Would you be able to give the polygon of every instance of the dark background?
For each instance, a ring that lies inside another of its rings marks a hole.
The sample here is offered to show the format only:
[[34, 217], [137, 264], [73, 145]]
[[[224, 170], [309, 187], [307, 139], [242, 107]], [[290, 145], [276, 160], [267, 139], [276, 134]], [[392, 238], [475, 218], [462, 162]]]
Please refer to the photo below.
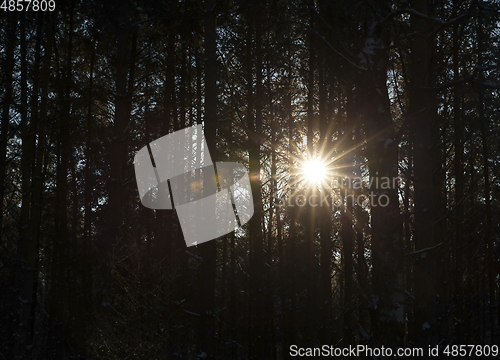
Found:
[[[427, 0], [399, 1], [292, 0], [120, 1], [56, 0], [56, 11], [0, 11], [1, 113], [0, 170], [0, 359], [286, 359], [290, 346], [353, 345], [423, 347], [454, 344], [498, 344], [499, 340], [499, 141], [499, 2]], [[140, 205], [132, 162], [136, 151], [151, 141], [192, 124], [202, 124], [213, 160], [243, 162], [250, 172], [255, 209], [253, 219], [240, 230], [199, 246], [186, 248], [175, 211], [154, 211]], [[328, 177], [362, 177], [363, 189], [346, 189], [346, 194], [388, 196], [387, 207], [357, 204], [342, 196], [339, 206], [275, 206], [276, 200], [339, 192], [325, 184], [312, 184], [300, 179], [306, 158], [318, 157], [328, 164]], [[397, 188], [369, 187], [369, 179], [399, 177]], [[298, 177], [301, 185], [290, 191], [290, 176]]]

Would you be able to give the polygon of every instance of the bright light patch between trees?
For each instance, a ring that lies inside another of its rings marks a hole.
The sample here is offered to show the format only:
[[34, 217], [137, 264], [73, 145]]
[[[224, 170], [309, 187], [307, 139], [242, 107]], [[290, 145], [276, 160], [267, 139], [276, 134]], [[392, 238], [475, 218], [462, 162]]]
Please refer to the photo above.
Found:
[[326, 180], [327, 171], [326, 164], [318, 158], [316, 158], [305, 162], [303, 165], [303, 175], [306, 180], [310, 183], [320, 184], [322, 182]]

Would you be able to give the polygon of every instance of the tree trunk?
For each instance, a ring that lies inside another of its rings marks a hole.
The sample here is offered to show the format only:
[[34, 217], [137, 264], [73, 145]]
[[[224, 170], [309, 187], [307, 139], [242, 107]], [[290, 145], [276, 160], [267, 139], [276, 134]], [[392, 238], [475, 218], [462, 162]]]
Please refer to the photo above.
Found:
[[[484, 113], [484, 90], [481, 85], [477, 87], [478, 99], [478, 110], [479, 120], [481, 127], [482, 155], [484, 186], [485, 209], [486, 215], [486, 235], [485, 248], [487, 264], [489, 316], [490, 342], [492, 344], [498, 343], [498, 337], [497, 328], [495, 324], [498, 314], [497, 315], [498, 307], [496, 306], [495, 291], [495, 280], [497, 276], [494, 265], [495, 263], [494, 257], [495, 253], [493, 242], [493, 229], [490, 190], [490, 159], [488, 141], [489, 127], [489, 123]], [[484, 67], [483, 60], [483, 42], [482, 15], [482, 10], [479, 10], [479, 14], [477, 22], [477, 34], [478, 68], [481, 69]], [[479, 76], [479, 81], [482, 82], [484, 76], [481, 70]]]
[[[200, 284], [199, 299], [200, 327], [200, 352], [205, 353], [207, 359], [215, 359], [216, 350], [215, 341], [215, 288], [216, 266], [216, 241], [210, 241], [197, 245], [202, 259], [199, 269]], [[216, 0], [205, 0], [205, 56], [206, 60], [205, 67], [205, 127], [204, 132], [208, 148], [214, 162], [216, 154], [217, 104], [218, 99], [217, 94], [217, 86], [216, 82], [217, 70], [216, 40], [217, 36], [216, 29]]]
[[[415, 235], [415, 250], [419, 251], [435, 246], [434, 229], [434, 221], [435, 217], [433, 196], [434, 192], [433, 188], [432, 135], [432, 128], [436, 119], [430, 94], [422, 88], [431, 84], [430, 73], [431, 67], [432, 45], [427, 37], [430, 30], [427, 19], [412, 15], [411, 20], [411, 28], [414, 35], [412, 39], [411, 65], [410, 104], [410, 128], [413, 136], [414, 152], [414, 171]], [[421, 252], [414, 257], [415, 263], [414, 272], [416, 305], [415, 314], [415, 322], [417, 337], [417, 344], [423, 347], [437, 342], [436, 284], [436, 255], [435, 251], [430, 250]], [[413, 8], [423, 14], [428, 14], [426, 0], [420, 0], [413, 3]]]
[[67, 287], [69, 279], [68, 245], [70, 236], [68, 226], [68, 179], [69, 157], [72, 151], [70, 142], [71, 130], [71, 108], [72, 66], [73, 32], [74, 7], [72, 2], [67, 33], [66, 59], [63, 69], [63, 79], [59, 78], [59, 90], [61, 105], [61, 112], [60, 117], [57, 121], [57, 156], [58, 160], [56, 168], [56, 197], [55, 224], [56, 234], [54, 238], [52, 249], [51, 280], [50, 296], [51, 300], [50, 308], [52, 317], [52, 326], [53, 334], [51, 347], [53, 351], [51, 357], [62, 358], [65, 353], [63, 324], [65, 323], [67, 311]]
[[[94, 98], [93, 94], [94, 84], [94, 71], [96, 56], [96, 48], [94, 43], [91, 50], [90, 61], [88, 94], [87, 113], [86, 115], [87, 129], [85, 149], [84, 188], [84, 219], [81, 260], [82, 264], [82, 296], [80, 304], [80, 317], [81, 324], [77, 324], [78, 327], [85, 328], [87, 316], [91, 306], [90, 295], [92, 292], [92, 280], [91, 273], [87, 271], [87, 267], [91, 262], [91, 249], [92, 233], [91, 229], [92, 223], [92, 210], [93, 202], [92, 191], [94, 182], [91, 174], [94, 165], [92, 139], [94, 135], [93, 126], [93, 108]], [[97, 27], [94, 25], [92, 32], [93, 38], [95, 39]]]
[[[304, 313], [305, 319], [301, 322], [304, 327], [304, 332], [307, 333], [309, 327], [313, 327], [315, 305], [314, 307], [315, 293], [315, 277], [313, 273], [314, 265], [314, 254], [316, 209], [308, 200], [304, 207], [305, 225], [304, 251], [303, 258], [305, 269], [305, 288], [307, 292]], [[314, 147], [314, 135], [315, 119], [314, 108], [315, 76], [316, 60], [315, 37], [312, 29], [307, 33], [308, 49], [307, 95], [307, 157], [306, 161], [311, 161], [315, 158]], [[305, 195], [306, 199], [312, 199], [317, 196], [316, 185], [314, 182], [304, 183], [305, 189]], [[310, 14], [311, 27], [313, 27], [313, 13], [311, 9]]]
[[[320, 231], [320, 245], [319, 288], [318, 308], [319, 312], [315, 316], [319, 317], [320, 335], [321, 342], [326, 344], [330, 342], [331, 308], [331, 261], [332, 257], [331, 234], [332, 230], [331, 215], [331, 210], [327, 203], [320, 202], [318, 209], [318, 215]], [[320, 156], [327, 164], [327, 181], [320, 188], [320, 196], [327, 198], [331, 195], [332, 190], [329, 183], [333, 174], [330, 156], [331, 145], [331, 118], [329, 110], [330, 103], [327, 100], [327, 83], [330, 73], [324, 74], [329, 70], [325, 65], [325, 56], [323, 52], [318, 52], [318, 59], [319, 106], [319, 133], [320, 137], [319, 146], [319, 152]]]
[[119, 24], [115, 34], [116, 38], [115, 66], [116, 70], [115, 85], [115, 109], [113, 131], [112, 129], [113, 137], [111, 144], [111, 148], [109, 192], [109, 216], [108, 235], [105, 245], [105, 256], [111, 256], [113, 252], [113, 248], [122, 240], [123, 231], [122, 226], [124, 218], [123, 206], [124, 202], [123, 180], [127, 146], [126, 133], [127, 124], [129, 120], [129, 104], [128, 83], [130, 54], [128, 37], [129, 36], [128, 12], [125, 7], [120, 9], [118, 14]]
[[[258, 13], [253, 13], [254, 9], [251, 9], [251, 22], [255, 28], [255, 42], [256, 62], [255, 64], [256, 76], [255, 109], [255, 119], [252, 115], [248, 118], [249, 140], [249, 162], [250, 182], [254, 204], [254, 213], [249, 222], [249, 234], [251, 246], [250, 274], [251, 278], [251, 314], [252, 318], [251, 331], [251, 344], [250, 359], [260, 359], [264, 358], [266, 340], [267, 338], [266, 334], [264, 314], [265, 298], [264, 288], [265, 280], [265, 264], [263, 243], [262, 220], [262, 201], [260, 172], [261, 168], [260, 163], [260, 140], [262, 129], [263, 108], [262, 104], [263, 100], [263, 88], [262, 83], [263, 79], [262, 40], [262, 25]], [[250, 66], [248, 70], [251, 74], [252, 66]], [[251, 42], [246, 46], [251, 46]]]
[[[27, 40], [26, 36], [27, 18], [23, 13], [21, 19], [21, 49], [20, 53], [21, 57], [21, 136], [22, 142], [21, 165], [21, 189], [22, 193], [20, 241], [19, 251], [23, 261], [24, 273], [22, 296], [21, 343], [19, 349], [21, 356], [28, 359], [32, 357], [36, 300], [38, 276], [37, 261], [38, 248], [33, 236], [34, 229], [31, 222], [31, 202], [33, 180], [32, 174], [35, 157], [35, 129], [38, 113], [37, 108], [32, 109], [30, 120], [28, 124], [28, 95]], [[41, 21], [37, 28], [37, 36], [35, 48], [35, 72], [33, 82], [33, 92], [32, 97], [38, 97], [38, 78], [40, 57], [41, 35]]]
[[7, 29], [5, 54], [6, 52], [5, 62], [3, 67], [4, 71], [3, 78], [5, 88], [2, 106], [2, 118], [0, 132], [0, 239], [2, 239], [3, 233], [3, 228], [2, 223], [4, 216], [4, 199], [6, 184], [7, 147], [9, 136], [10, 111], [13, 100], [12, 93], [13, 70], [14, 68], [14, 53], [16, 45], [16, 36], [17, 20], [16, 16], [9, 16], [9, 25]]
[[[464, 143], [464, 126], [461, 114], [461, 85], [458, 84], [454, 86], [453, 97], [454, 133], [454, 144], [455, 148], [454, 161], [455, 193], [455, 236], [454, 240], [455, 258], [455, 295], [459, 297], [462, 287], [464, 264], [464, 242], [463, 238], [464, 206], [464, 166], [463, 161]], [[453, 26], [453, 69], [455, 81], [460, 77], [459, 70], [459, 53], [458, 24]], [[462, 343], [464, 334], [464, 313], [463, 304], [459, 302], [456, 305], [456, 311], [455, 315], [457, 319], [456, 335], [459, 342]]]
[[[373, 292], [371, 307], [374, 338], [376, 344], [395, 348], [402, 345], [403, 338], [404, 312], [404, 287], [402, 242], [401, 235], [401, 224], [397, 188], [392, 187], [392, 180], [398, 177], [398, 145], [395, 140], [395, 131], [391, 116], [389, 99], [386, 84], [388, 61], [388, 48], [390, 41], [388, 30], [384, 25], [374, 25], [371, 33], [366, 40], [367, 48], [375, 46], [374, 51], [363, 54], [366, 59], [367, 72], [362, 74], [361, 98], [364, 105], [363, 112], [367, 137], [370, 141], [370, 146], [367, 154], [370, 177], [373, 181], [370, 190], [372, 242]], [[391, 185], [389, 189], [384, 189], [376, 185], [376, 180], [385, 179], [391, 180]], [[379, 1], [379, 16], [384, 17], [388, 12], [386, 1]]]

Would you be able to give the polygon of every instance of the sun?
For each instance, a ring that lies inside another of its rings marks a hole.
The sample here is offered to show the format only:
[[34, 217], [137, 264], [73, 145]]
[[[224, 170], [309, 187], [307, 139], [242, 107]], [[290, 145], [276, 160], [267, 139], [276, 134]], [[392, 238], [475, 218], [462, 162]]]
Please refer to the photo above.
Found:
[[327, 171], [326, 164], [319, 159], [317, 158], [307, 161], [303, 165], [303, 175], [305, 179], [309, 182], [318, 184], [322, 182], [326, 179]]

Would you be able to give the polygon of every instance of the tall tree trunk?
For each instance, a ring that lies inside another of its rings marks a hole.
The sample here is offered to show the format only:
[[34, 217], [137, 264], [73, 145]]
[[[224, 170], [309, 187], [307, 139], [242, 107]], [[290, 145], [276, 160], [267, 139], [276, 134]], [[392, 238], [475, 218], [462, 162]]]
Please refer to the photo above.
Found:
[[[313, 303], [315, 296], [315, 284], [313, 271], [314, 267], [314, 255], [316, 208], [307, 200], [304, 208], [305, 224], [304, 254], [303, 259], [305, 267], [305, 288], [307, 292], [304, 312], [305, 318], [302, 323], [305, 327], [304, 332], [311, 326], [314, 318], [314, 311], [315, 307]], [[308, 33], [308, 57], [307, 88], [307, 161], [311, 161], [315, 158], [314, 149], [314, 129], [315, 125], [314, 112], [315, 73], [316, 63], [316, 54], [315, 37], [312, 28]], [[317, 194], [315, 182], [305, 183], [305, 195], [306, 199], [313, 199]], [[313, 12], [311, 9], [310, 13], [311, 29], [313, 26]]]
[[[435, 246], [434, 231], [434, 204], [432, 148], [432, 128], [436, 119], [429, 93], [422, 88], [431, 84], [430, 73], [431, 67], [432, 45], [428, 39], [429, 31], [428, 20], [412, 15], [411, 22], [411, 28], [414, 35], [412, 39], [411, 65], [410, 106], [410, 118], [414, 147], [414, 176], [415, 228], [415, 250], [420, 252], [414, 257], [415, 263], [414, 272], [416, 305], [415, 314], [415, 323], [417, 334], [417, 344], [423, 346], [436, 343], [437, 337], [436, 291], [436, 265], [436, 253], [431, 250], [427, 251], [421, 251]], [[428, 14], [427, 0], [420, 0], [413, 3], [413, 8], [423, 14]]]
[[[230, 302], [229, 311], [230, 317], [229, 324], [229, 329], [232, 335], [229, 337], [233, 340], [236, 338], [235, 331], [237, 320], [237, 296], [235, 276], [236, 276], [236, 264], [235, 241], [235, 234], [233, 231], [230, 236], [230, 274], [228, 290], [230, 295]], [[231, 358], [236, 359], [238, 352], [237, 344], [235, 342], [231, 344]]]
[[9, 136], [10, 109], [13, 101], [12, 92], [13, 71], [14, 67], [14, 53], [16, 45], [16, 40], [17, 16], [9, 16], [9, 24], [7, 28], [5, 54], [6, 52], [5, 62], [3, 66], [4, 71], [3, 75], [4, 87], [4, 93], [2, 107], [2, 116], [0, 132], [0, 241], [2, 240], [3, 232], [4, 204], [5, 203], [4, 199], [6, 184], [7, 147]]
[[[35, 128], [37, 121], [38, 112], [37, 108], [32, 109], [30, 120], [28, 123], [28, 95], [27, 40], [26, 35], [27, 19], [25, 14], [21, 14], [21, 37], [20, 41], [21, 47], [21, 132], [22, 145], [21, 162], [21, 189], [22, 193], [20, 241], [19, 249], [24, 268], [24, 283], [22, 292], [22, 310], [20, 354], [24, 357], [29, 359], [32, 355], [36, 301], [37, 283], [38, 279], [37, 260], [38, 249], [33, 237], [34, 229], [31, 222], [32, 188], [32, 174], [35, 157]], [[41, 39], [42, 23], [38, 21], [35, 51], [35, 72], [33, 82], [32, 99], [38, 97], [38, 81]]]
[[[92, 291], [92, 280], [91, 273], [86, 269], [91, 262], [92, 218], [93, 196], [92, 198], [93, 181], [92, 170], [94, 166], [93, 151], [93, 143], [92, 139], [94, 135], [93, 123], [94, 85], [94, 72], [96, 57], [96, 46], [94, 42], [91, 52], [90, 59], [88, 94], [88, 98], [86, 120], [87, 129], [85, 149], [84, 188], [84, 216], [83, 233], [81, 261], [82, 265], [82, 295], [80, 305], [80, 323], [76, 326], [83, 329], [86, 329], [87, 316], [90, 310], [91, 303], [90, 298]], [[94, 23], [92, 31], [92, 37], [96, 39], [97, 28]], [[80, 333], [84, 336], [86, 332], [84, 330]]]
[[124, 233], [122, 226], [124, 218], [123, 206], [124, 202], [123, 180], [127, 146], [126, 133], [127, 124], [129, 120], [129, 104], [128, 83], [130, 54], [129, 47], [129, 24], [128, 19], [129, 13], [125, 6], [119, 10], [118, 17], [118, 27], [116, 30], [116, 49], [114, 63], [116, 71], [115, 82], [115, 106], [114, 123], [112, 131], [113, 135], [111, 150], [109, 193], [109, 217], [108, 234], [105, 246], [105, 255], [110, 257], [113, 252], [113, 249], [121, 240]]
[[[412, 223], [411, 214], [413, 209], [410, 200], [412, 196], [411, 188], [411, 184], [413, 177], [413, 149], [412, 136], [408, 136], [408, 141], [405, 152], [407, 160], [407, 167], [405, 177], [405, 182], [403, 203], [404, 213], [404, 250], [407, 255], [414, 251], [414, 246], [412, 234]], [[414, 317], [414, 310], [415, 306], [414, 302], [412, 302], [405, 307], [405, 315], [408, 328], [406, 335], [406, 339], [414, 339], [414, 335], [416, 331]], [[413, 276], [413, 262], [409, 261], [405, 261], [405, 290], [409, 294], [413, 294], [414, 285]]]
[[[479, 112], [478, 112], [481, 129], [482, 153], [484, 188], [485, 207], [486, 217], [486, 235], [485, 248], [487, 263], [489, 317], [490, 343], [494, 344], [498, 343], [498, 329], [495, 325], [497, 318], [498, 307], [496, 306], [495, 291], [495, 280], [497, 276], [494, 265], [495, 261], [494, 258], [495, 254], [493, 242], [493, 229], [490, 190], [490, 165], [489, 160], [490, 156], [488, 143], [489, 123], [487, 118], [484, 113], [484, 90], [481, 86], [477, 86]], [[477, 23], [477, 36], [478, 68], [484, 69], [483, 58], [483, 46], [482, 11], [480, 8]], [[481, 69], [479, 75], [479, 81], [482, 82], [484, 76]]]
[[[176, 48], [178, 32], [177, 27], [178, 22], [174, 16], [169, 25], [167, 44], [167, 60], [166, 77], [164, 85], [165, 94], [164, 99], [164, 120], [162, 123], [161, 134], [164, 135], [174, 131], [180, 130], [179, 120], [177, 116], [177, 102], [175, 78], [176, 76]], [[173, 250], [181, 240], [180, 227], [175, 216], [171, 212], [156, 211], [154, 245], [154, 254], [157, 260], [162, 260], [163, 265], [167, 266], [175, 261]], [[172, 4], [172, 14], [177, 14], [177, 5], [174, 1]], [[176, 234], [174, 241], [169, 241], [167, 234]]]
[[352, 329], [353, 307], [353, 255], [354, 245], [353, 218], [355, 203], [354, 183], [356, 180], [354, 166], [355, 154], [353, 150], [354, 146], [353, 136], [354, 128], [353, 124], [355, 119], [352, 95], [347, 99], [347, 122], [344, 127], [344, 134], [345, 138], [343, 143], [349, 153], [345, 155], [344, 160], [345, 165], [343, 171], [347, 180], [343, 187], [341, 196], [343, 197], [343, 207], [341, 215], [341, 230], [343, 269], [344, 289], [343, 307], [344, 311], [343, 316], [343, 346], [346, 347], [353, 345], [354, 341]]
[[353, 307], [352, 301], [353, 301], [353, 245], [352, 216], [353, 205], [349, 206], [350, 198], [349, 196], [346, 200], [346, 204], [344, 209], [341, 214], [341, 234], [343, 255], [344, 291], [343, 305], [342, 306], [344, 310], [343, 317], [343, 347], [349, 347], [349, 345], [354, 345], [354, 341], [352, 329]]
[[[403, 258], [401, 232], [401, 221], [399, 213], [399, 205], [397, 189], [392, 186], [392, 180], [398, 177], [398, 145], [395, 140], [395, 131], [391, 116], [389, 100], [386, 83], [388, 63], [389, 59], [387, 49], [390, 43], [389, 30], [383, 25], [374, 24], [373, 29], [366, 40], [366, 48], [375, 47], [373, 52], [363, 54], [366, 59], [367, 72], [362, 74], [361, 98], [364, 105], [363, 111], [365, 122], [366, 134], [370, 142], [367, 154], [370, 177], [373, 181], [370, 190], [372, 242], [373, 294], [371, 307], [373, 316], [372, 320], [375, 343], [395, 348], [402, 345], [403, 338], [404, 312], [404, 293]], [[384, 1], [378, 1], [378, 17], [383, 18], [388, 12], [388, 4]], [[383, 189], [376, 185], [376, 179], [391, 179], [391, 185], [389, 189]]]
[[[331, 218], [331, 208], [320, 200], [318, 219], [320, 230], [320, 240], [319, 296], [318, 300], [319, 312], [318, 316], [322, 343], [330, 343], [331, 305], [331, 261], [332, 257], [331, 236], [332, 229]], [[330, 73], [324, 74], [329, 70], [325, 65], [325, 56], [323, 52], [318, 52], [318, 73], [319, 95], [319, 154], [322, 160], [327, 163], [327, 179], [326, 183], [322, 183], [320, 189], [320, 198], [329, 198], [332, 190], [329, 183], [333, 174], [330, 161], [331, 151], [331, 131], [330, 103], [327, 99], [327, 81], [329, 81]]]
[[[297, 212], [295, 206], [288, 206], [287, 211], [289, 224], [288, 235], [288, 239], [284, 253], [286, 257], [285, 268], [289, 277], [289, 281], [287, 289], [290, 300], [290, 308], [284, 319], [285, 337], [286, 344], [295, 344], [296, 310], [296, 292], [297, 286], [296, 273], [296, 227], [297, 229], [296, 216]], [[288, 168], [290, 174], [294, 174], [296, 170], [294, 161], [295, 153], [294, 137], [295, 129], [294, 117], [292, 112], [291, 83], [291, 79], [289, 74], [287, 91], [285, 95], [285, 114], [287, 118], [288, 132]], [[295, 196], [294, 189], [296, 180], [291, 175], [288, 185], [290, 202]]]
[[[216, 350], [215, 341], [215, 288], [216, 266], [216, 241], [208, 241], [198, 246], [202, 260], [199, 267], [200, 287], [199, 296], [200, 328], [200, 351], [206, 354], [206, 359], [215, 359]], [[217, 86], [216, 82], [217, 70], [216, 40], [217, 36], [216, 27], [216, 0], [205, 0], [205, 56], [206, 60], [205, 67], [205, 127], [204, 132], [208, 148], [213, 160], [216, 155], [217, 101]]]
[[[34, 161], [33, 178], [33, 190], [32, 197], [30, 226], [32, 227], [31, 235], [35, 250], [39, 249], [40, 229], [42, 221], [42, 208], [45, 185], [44, 163], [46, 161], [46, 133], [48, 105], [48, 92], [50, 77], [51, 60], [53, 44], [53, 18], [49, 17], [46, 34], [47, 38], [43, 60], [43, 66], [40, 73], [40, 83], [41, 93], [38, 120], [36, 125], [38, 134], [38, 144]], [[37, 299], [38, 283], [38, 267], [39, 257], [35, 255], [34, 274], [34, 287], [32, 295], [31, 322], [31, 331], [34, 332], [35, 326], [35, 315]], [[42, 18], [40, 18], [40, 30], [42, 33]], [[38, 101], [38, 96], [34, 95], [33, 102]], [[35, 111], [36, 107], [32, 107], [32, 111]], [[35, 147], [34, 142], [31, 146]]]
[[[251, 21], [255, 28], [255, 44], [256, 62], [255, 64], [256, 76], [255, 109], [255, 119], [252, 115], [248, 118], [249, 138], [249, 162], [250, 182], [254, 204], [254, 213], [249, 222], [249, 234], [251, 246], [250, 274], [251, 278], [251, 314], [252, 318], [251, 331], [251, 344], [250, 359], [262, 359], [264, 356], [266, 340], [266, 334], [264, 314], [265, 298], [265, 294], [263, 284], [265, 284], [265, 264], [263, 243], [262, 220], [262, 203], [260, 165], [260, 139], [262, 130], [263, 106], [263, 86], [262, 29], [262, 25], [258, 13], [260, 6], [256, 9], [251, 9]], [[251, 74], [252, 69], [251, 65], [248, 70]]]
[[68, 179], [69, 157], [71, 153], [71, 145], [69, 141], [71, 134], [71, 105], [72, 71], [74, 4], [71, 1], [69, 21], [67, 32], [67, 43], [63, 75], [59, 80], [59, 90], [61, 105], [61, 112], [60, 117], [57, 121], [57, 151], [56, 184], [55, 235], [52, 246], [51, 282], [50, 295], [51, 301], [50, 308], [52, 317], [52, 357], [62, 358], [65, 353], [63, 324], [65, 323], [67, 311], [67, 286], [70, 279], [69, 275], [68, 246], [69, 240], [68, 217]]
[[[266, 63], [267, 67], [266, 72], [267, 82], [269, 114], [271, 146], [271, 179], [269, 201], [268, 235], [267, 240], [266, 275], [266, 302], [265, 307], [266, 311], [265, 316], [266, 322], [266, 326], [270, 334], [269, 344], [266, 350], [266, 355], [272, 359], [277, 359], [275, 328], [274, 303], [274, 292], [272, 280], [273, 280], [272, 272], [273, 266], [273, 249], [275, 242], [276, 233], [274, 231], [275, 225], [278, 226], [279, 209], [275, 208], [275, 199], [277, 195], [277, 161], [276, 157], [277, 153], [277, 141], [278, 133], [276, 129], [274, 118], [274, 110], [273, 99], [271, 61], [267, 58]], [[269, 35], [266, 46], [267, 54], [270, 54]]]
[[[445, 143], [449, 124], [444, 117], [436, 117], [436, 124], [433, 130], [433, 165], [434, 171], [433, 180], [435, 204], [435, 218], [437, 219], [435, 229], [435, 239], [443, 242], [436, 254], [436, 279], [437, 303], [436, 308], [439, 324], [438, 338], [448, 342], [452, 338], [453, 324], [453, 318], [450, 309], [450, 305], [453, 282], [452, 273], [452, 259], [453, 249], [450, 241], [444, 241], [447, 237], [447, 225], [446, 221], [448, 212], [446, 194], [446, 179], [447, 173], [445, 165], [446, 155], [443, 144]], [[439, 47], [435, 51], [439, 53], [443, 53], [446, 43], [443, 39], [446, 35], [444, 29], [438, 33], [436, 40]], [[440, 12], [442, 17], [444, 10], [444, 4], [442, 2]], [[435, 77], [442, 74], [432, 74], [431, 76]], [[433, 106], [437, 106], [437, 102], [434, 102]], [[414, 330], [414, 326], [410, 325]]]
[[[454, 285], [456, 296], [460, 296], [462, 286], [464, 266], [464, 244], [463, 233], [464, 211], [464, 166], [463, 162], [464, 142], [464, 126], [461, 114], [461, 97], [462, 95], [461, 86], [458, 82], [454, 87], [453, 94], [454, 135], [454, 147], [455, 145], [454, 160], [455, 194], [455, 236], [454, 240], [455, 258], [455, 278]], [[453, 69], [455, 81], [458, 81], [460, 76], [459, 69], [459, 41], [458, 36], [459, 24], [453, 25]], [[464, 312], [463, 303], [457, 302], [455, 315], [457, 319], [456, 335], [459, 342], [463, 342], [464, 331]]]

